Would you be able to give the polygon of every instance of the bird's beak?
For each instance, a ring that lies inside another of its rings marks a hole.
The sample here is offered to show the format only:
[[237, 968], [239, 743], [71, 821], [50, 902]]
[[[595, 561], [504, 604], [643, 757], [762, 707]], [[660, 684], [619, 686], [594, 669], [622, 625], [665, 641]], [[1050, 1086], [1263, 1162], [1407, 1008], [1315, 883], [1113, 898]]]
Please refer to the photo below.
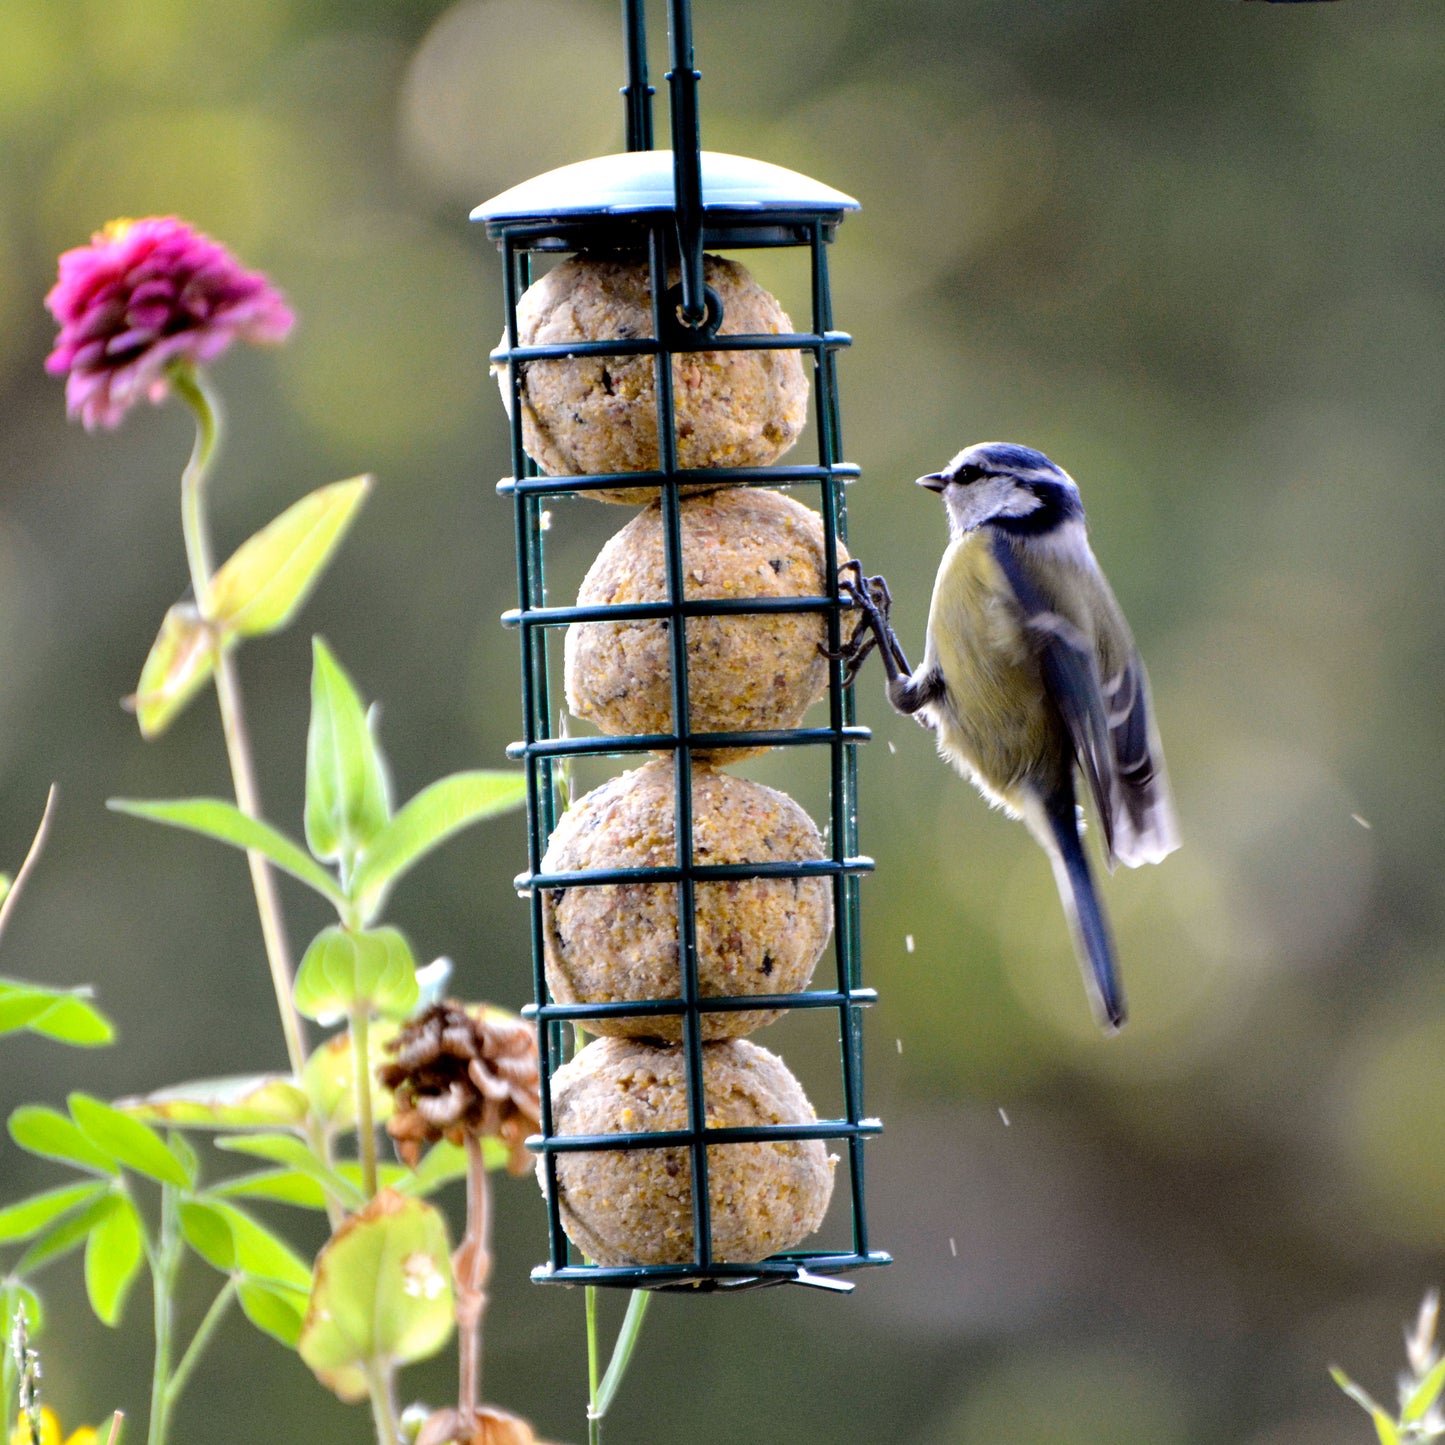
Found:
[[944, 490], [949, 480], [944, 473], [935, 473], [922, 476], [916, 479], [916, 484], [935, 492], [940, 493]]

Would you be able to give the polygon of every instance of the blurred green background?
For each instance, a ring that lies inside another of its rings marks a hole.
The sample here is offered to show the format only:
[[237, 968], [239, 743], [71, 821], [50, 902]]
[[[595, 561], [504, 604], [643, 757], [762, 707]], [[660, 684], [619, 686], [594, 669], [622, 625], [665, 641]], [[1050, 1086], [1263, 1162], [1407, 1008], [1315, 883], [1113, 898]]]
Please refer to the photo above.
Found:
[[[1347, 1445], [1371, 1430], [1325, 1375], [1333, 1359], [1388, 1396], [1403, 1322], [1445, 1269], [1445, 844], [1441, 451], [1445, 441], [1445, 11], [1436, 0], [1269, 6], [1206, 0], [694, 0], [705, 144], [798, 168], [861, 199], [833, 249], [846, 455], [864, 468], [850, 501], [853, 549], [892, 581], [904, 645], [917, 649], [944, 526], [940, 508], [907, 484], [970, 441], [996, 437], [1038, 445], [1080, 479], [1099, 552], [1148, 658], [1187, 846], [1163, 865], [1107, 884], [1134, 1012], [1128, 1031], [1106, 1042], [1091, 1023], [1045, 863], [1021, 828], [989, 813], [867, 676], [859, 705], [878, 738], [863, 752], [865, 971], [883, 1000], [868, 1018], [868, 1102], [887, 1130], [869, 1149], [873, 1243], [897, 1257], [845, 1299], [798, 1289], [658, 1301], [607, 1437], [616, 1442], [905, 1440], [923, 1445]], [[91, 980], [122, 1031], [118, 1048], [83, 1054], [25, 1038], [3, 1045], [0, 1106], [283, 1064], [244, 865], [226, 850], [105, 812], [103, 799], [227, 789], [213, 707], [204, 699], [152, 746], [121, 708], [163, 612], [185, 587], [175, 502], [191, 429], [181, 407], [142, 408], [113, 436], [66, 424], [60, 384], [42, 373], [54, 257], [113, 216], [179, 212], [276, 277], [301, 317], [282, 353], [235, 352], [216, 368], [232, 426], [213, 494], [221, 554], [304, 490], [370, 468], [381, 483], [299, 628], [241, 656], [269, 815], [299, 833], [310, 632], [323, 632], [383, 717], [401, 796], [453, 768], [497, 765], [520, 727], [515, 640], [496, 619], [514, 601], [504, 417], [485, 360], [501, 329], [500, 265], [467, 209], [550, 166], [622, 148], [621, 29], [617, 0], [2, 0], [0, 20], [0, 865], [17, 867], [53, 778], [62, 792], [51, 845], [4, 941], [0, 972], [61, 983]], [[530, 1181], [503, 1181], [484, 1392], [562, 1442], [585, 1436], [582, 1297], [527, 1281], [545, 1246], [540, 1198]], [[518, 1006], [530, 990], [519, 817], [468, 834], [402, 885], [390, 913], [423, 956], [452, 955], [460, 993]], [[367, 1417], [326, 1397], [295, 1358], [233, 1322], [181, 1410], [178, 1439], [367, 1439]], [[114, 1334], [88, 1317], [73, 1262], [47, 1274], [46, 1387], [69, 1423], [145, 1407], [149, 1322], [143, 1288]], [[556, 535], [559, 576], [578, 576], [625, 511], [573, 503]], [[769, 1038], [828, 1107], [827, 1047], [802, 1031]], [[0, 1140], [4, 1200], [60, 1177]], [[306, 895], [285, 889], [294, 946], [324, 920]], [[446, 1360], [410, 1373], [407, 1393], [445, 1396]], [[754, 772], [791, 789], [787, 758]]]

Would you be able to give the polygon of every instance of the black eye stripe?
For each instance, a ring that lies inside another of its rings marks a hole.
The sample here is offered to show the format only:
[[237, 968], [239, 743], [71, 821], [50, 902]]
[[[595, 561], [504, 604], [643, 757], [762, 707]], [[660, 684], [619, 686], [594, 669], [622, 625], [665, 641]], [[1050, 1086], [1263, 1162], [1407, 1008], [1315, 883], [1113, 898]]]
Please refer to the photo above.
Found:
[[983, 468], [975, 464], [968, 464], [959, 469], [952, 480], [961, 485], [968, 485], [989, 474]]

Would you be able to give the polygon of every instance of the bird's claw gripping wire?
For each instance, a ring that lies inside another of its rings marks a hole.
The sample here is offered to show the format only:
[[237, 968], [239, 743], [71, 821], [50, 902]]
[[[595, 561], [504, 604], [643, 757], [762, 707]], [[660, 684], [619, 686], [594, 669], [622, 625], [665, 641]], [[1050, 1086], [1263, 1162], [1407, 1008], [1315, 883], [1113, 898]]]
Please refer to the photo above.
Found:
[[854, 606], [861, 610], [862, 615], [849, 638], [837, 652], [822, 649], [824, 656], [844, 663], [843, 686], [852, 686], [867, 656], [881, 644], [887, 661], [896, 657], [899, 649], [889, 619], [893, 599], [884, 576], [866, 576], [856, 558], [839, 567], [839, 592]]

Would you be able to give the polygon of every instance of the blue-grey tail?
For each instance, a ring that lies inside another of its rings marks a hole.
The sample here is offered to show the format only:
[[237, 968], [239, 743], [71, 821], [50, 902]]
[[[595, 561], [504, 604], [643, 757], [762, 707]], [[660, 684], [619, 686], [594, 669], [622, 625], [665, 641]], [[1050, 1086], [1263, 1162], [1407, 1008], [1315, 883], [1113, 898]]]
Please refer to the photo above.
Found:
[[1090, 995], [1102, 1025], [1111, 1032], [1121, 1028], [1128, 1014], [1118, 977], [1111, 934], [1101, 906], [1079, 832], [1077, 812], [1071, 790], [1068, 798], [1044, 809], [1049, 835], [1046, 845], [1054, 868], [1055, 878]]

